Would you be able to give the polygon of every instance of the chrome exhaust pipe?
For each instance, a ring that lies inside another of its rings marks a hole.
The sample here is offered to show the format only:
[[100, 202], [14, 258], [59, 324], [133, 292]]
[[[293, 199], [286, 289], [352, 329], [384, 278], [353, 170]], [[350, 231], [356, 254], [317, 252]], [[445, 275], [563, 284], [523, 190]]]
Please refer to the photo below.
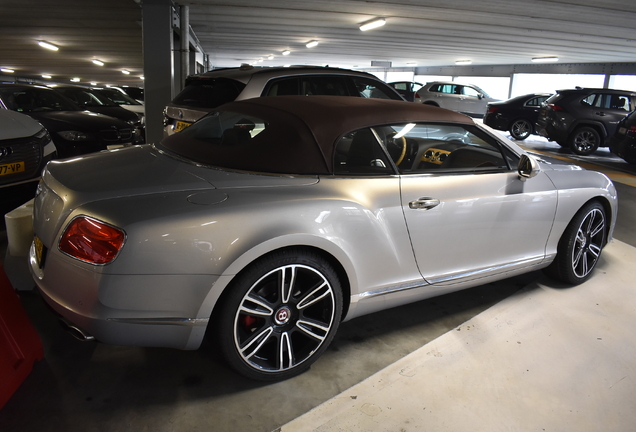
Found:
[[87, 333], [75, 325], [69, 322], [62, 318], [60, 318], [59, 321], [63, 328], [74, 337], [79, 340], [85, 342], [90, 341], [94, 341], [95, 337]]

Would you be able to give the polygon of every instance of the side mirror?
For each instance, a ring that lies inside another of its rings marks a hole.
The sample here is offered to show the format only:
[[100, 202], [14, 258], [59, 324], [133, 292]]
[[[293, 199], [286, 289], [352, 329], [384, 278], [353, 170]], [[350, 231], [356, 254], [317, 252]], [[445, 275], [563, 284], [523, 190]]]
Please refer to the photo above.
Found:
[[478, 95], [478, 99], [483, 99], [485, 97], [484, 94], [480, 93]]
[[526, 154], [522, 154], [517, 167], [519, 177], [523, 182], [527, 179], [532, 178], [539, 174], [541, 171], [539, 165], [535, 159], [530, 156]]

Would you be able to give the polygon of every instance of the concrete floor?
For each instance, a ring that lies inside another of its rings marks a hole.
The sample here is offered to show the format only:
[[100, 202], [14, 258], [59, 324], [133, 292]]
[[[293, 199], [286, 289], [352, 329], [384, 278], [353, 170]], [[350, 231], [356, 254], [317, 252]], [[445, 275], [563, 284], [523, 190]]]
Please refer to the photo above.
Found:
[[[636, 323], [631, 265], [634, 261], [636, 198], [633, 168], [603, 153], [600, 157], [576, 161], [611, 173], [619, 192], [619, 217], [615, 237], [594, 277], [582, 286], [570, 289], [556, 286], [538, 272], [360, 318], [343, 324], [329, 350], [307, 373], [282, 383], [260, 384], [241, 378], [224, 365], [210, 342], [197, 351], [126, 347], [78, 342], [62, 331], [34, 291], [20, 291], [21, 299], [44, 344], [45, 357], [0, 412], [0, 432], [27, 431], [273, 431], [336, 430], [340, 431], [477, 430], [591, 430], [633, 431], [636, 393], [633, 362], [636, 340], [630, 333]], [[538, 139], [522, 143], [528, 147], [565, 156], [559, 147]], [[6, 243], [0, 230], [0, 255]], [[5, 258], [5, 268], [13, 264]]]

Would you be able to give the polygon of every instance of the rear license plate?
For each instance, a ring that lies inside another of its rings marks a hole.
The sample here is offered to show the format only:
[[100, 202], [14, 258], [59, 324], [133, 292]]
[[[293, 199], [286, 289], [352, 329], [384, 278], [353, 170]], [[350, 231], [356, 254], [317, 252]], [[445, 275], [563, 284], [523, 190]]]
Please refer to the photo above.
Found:
[[12, 163], [10, 164], [6, 164], [0, 165], [0, 175], [8, 175], [26, 171], [25, 170], [25, 163], [21, 161], [19, 162]]
[[34, 239], [34, 244], [36, 263], [40, 269], [41, 267], [42, 269], [43, 262], [43, 258], [44, 246], [39, 237], [35, 236]]
[[178, 132], [190, 126], [192, 123], [185, 122], [181, 121], [177, 121], [173, 129], [176, 132]]

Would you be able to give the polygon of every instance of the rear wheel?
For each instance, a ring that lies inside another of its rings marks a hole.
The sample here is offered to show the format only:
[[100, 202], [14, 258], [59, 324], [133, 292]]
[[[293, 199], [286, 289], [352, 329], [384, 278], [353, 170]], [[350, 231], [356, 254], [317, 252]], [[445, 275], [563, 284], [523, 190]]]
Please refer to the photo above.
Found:
[[251, 265], [230, 287], [221, 309], [218, 326], [220, 348], [226, 360], [239, 373], [249, 378], [266, 381], [287, 379], [303, 372], [320, 356], [332, 340], [340, 322], [342, 309], [342, 295], [340, 283], [331, 265], [319, 255], [299, 248], [272, 253]]
[[532, 124], [526, 119], [516, 119], [510, 126], [509, 131], [512, 137], [517, 140], [524, 140], [529, 137], [530, 134], [532, 134], [533, 130]]
[[570, 284], [579, 284], [588, 279], [597, 263], [606, 241], [606, 217], [604, 207], [599, 202], [590, 202], [578, 211], [564, 232], [558, 244], [557, 255], [553, 263], [545, 269], [546, 274], [554, 278]]
[[573, 152], [579, 155], [588, 155], [597, 150], [600, 145], [600, 135], [595, 129], [585, 126], [586, 127], [581, 127], [575, 130], [570, 138], [570, 147]]

